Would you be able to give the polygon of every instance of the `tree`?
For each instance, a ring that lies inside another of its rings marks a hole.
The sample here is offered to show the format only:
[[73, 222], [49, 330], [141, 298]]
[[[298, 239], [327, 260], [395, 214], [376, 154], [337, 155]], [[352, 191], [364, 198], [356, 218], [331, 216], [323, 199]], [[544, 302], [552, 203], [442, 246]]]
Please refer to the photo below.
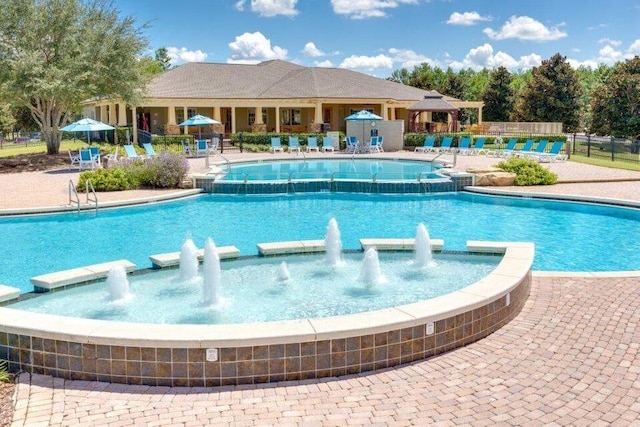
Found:
[[613, 135], [619, 137], [634, 137], [640, 134], [640, 56], [635, 56], [634, 58], [615, 65], [610, 74], [594, 91], [592, 95], [592, 121], [591, 130], [596, 133]]
[[[447, 79], [445, 83], [441, 93], [448, 96], [461, 100], [465, 100], [467, 91], [466, 86], [463, 80], [460, 76], [456, 74], [449, 68], [447, 71]], [[460, 109], [458, 113], [458, 121], [461, 123], [465, 123], [467, 119], [468, 115], [467, 111], [464, 109]]]
[[94, 98], [116, 98], [132, 104], [141, 97], [146, 79], [137, 60], [148, 44], [132, 17], [121, 17], [107, 0], [0, 0], [0, 90], [10, 102], [27, 106], [41, 130], [47, 145], [47, 152], [52, 155], [59, 151], [61, 133], [58, 128], [65, 124], [72, 115], [80, 110], [81, 101]]
[[4, 103], [0, 103], [0, 133], [8, 132], [12, 130], [16, 122], [15, 118], [14, 118], [9, 105]]
[[489, 84], [482, 95], [482, 99], [484, 103], [483, 114], [484, 119], [488, 121], [506, 122], [509, 121], [513, 109], [514, 101], [514, 92], [511, 86], [512, 80], [512, 75], [505, 67], [501, 66], [491, 73]]
[[576, 73], [563, 56], [556, 54], [548, 60], [543, 61], [541, 65], [533, 68], [531, 80], [527, 84], [523, 92], [521, 101], [518, 105], [518, 116], [526, 121], [553, 122], [563, 122], [564, 130], [570, 132], [579, 129], [579, 99], [581, 95], [581, 88]]
[[166, 71], [173, 67], [171, 67], [171, 58], [169, 57], [167, 49], [164, 47], [160, 47], [162, 48], [158, 48], [155, 52], [155, 61], [157, 61], [160, 65], [162, 69], [162, 71]]

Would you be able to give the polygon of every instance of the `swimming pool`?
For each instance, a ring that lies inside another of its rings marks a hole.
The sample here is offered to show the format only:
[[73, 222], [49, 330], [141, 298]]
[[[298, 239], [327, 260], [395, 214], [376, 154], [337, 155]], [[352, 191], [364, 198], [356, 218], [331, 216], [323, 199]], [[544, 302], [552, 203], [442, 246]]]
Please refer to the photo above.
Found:
[[587, 204], [478, 195], [463, 193], [404, 195], [345, 193], [314, 193], [281, 195], [204, 195], [180, 201], [118, 209], [102, 209], [96, 213], [70, 213], [58, 215], [0, 218], [1, 283], [29, 291], [33, 289], [28, 279], [38, 275], [123, 258], [133, 262], [140, 268], [151, 266], [148, 255], [178, 251], [186, 237], [191, 237], [200, 248], [207, 237], [212, 237], [218, 246], [235, 245], [245, 255], [257, 254], [256, 244], [261, 242], [317, 239], [324, 237], [329, 219], [335, 217], [339, 223], [345, 249], [358, 249], [360, 238], [412, 238], [418, 223], [426, 223], [432, 238], [444, 239], [446, 250], [464, 250], [466, 240], [528, 241], [536, 243], [536, 254], [533, 268], [537, 270], [588, 271], [640, 270], [640, 253], [637, 249], [637, 231], [640, 224], [640, 210]]
[[415, 161], [356, 159], [342, 159], [336, 160], [314, 159], [304, 160], [299, 159], [295, 160], [283, 160], [232, 164], [228, 172], [222, 177], [222, 181], [255, 181], [337, 179], [364, 180], [387, 180], [394, 181], [413, 180], [411, 181], [443, 178], [436, 172], [440, 167], [429, 162]]

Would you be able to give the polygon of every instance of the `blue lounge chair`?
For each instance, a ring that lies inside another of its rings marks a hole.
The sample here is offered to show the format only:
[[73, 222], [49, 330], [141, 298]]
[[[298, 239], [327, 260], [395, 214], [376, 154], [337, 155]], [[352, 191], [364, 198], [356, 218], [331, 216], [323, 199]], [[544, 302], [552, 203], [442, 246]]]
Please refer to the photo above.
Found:
[[130, 144], [128, 144], [123, 146], [125, 151], [125, 153], [128, 159], [144, 159], [144, 156], [139, 155], [135, 150], [134, 146]]
[[324, 138], [323, 136], [322, 146], [322, 150], [323, 152], [330, 151], [335, 152], [334, 146], [334, 142], [333, 138], [329, 136], [325, 136]]
[[486, 143], [486, 138], [484, 137], [478, 137], [474, 142], [474, 146], [470, 149], [468, 154], [473, 155], [487, 154], [487, 150], [484, 147], [485, 141]]
[[280, 137], [272, 137], [271, 139], [271, 143], [270, 152], [273, 153], [278, 152], [276, 151], [284, 152], [284, 150], [281, 144]]
[[318, 142], [317, 141], [317, 137], [309, 137], [307, 138], [307, 142], [306, 151], [309, 152], [314, 151], [319, 152]]
[[567, 154], [559, 154], [564, 145], [564, 141], [555, 141], [552, 145], [551, 149], [546, 153], [542, 153], [538, 154], [534, 157], [533, 157], [536, 161], [541, 162], [545, 162], [566, 161], [567, 159]]
[[416, 146], [414, 150], [414, 152], [433, 152], [434, 150], [435, 137], [433, 136], [426, 136], [424, 140], [423, 146]]
[[147, 156], [152, 157], [157, 155], [151, 143], [143, 143], [143, 147], [145, 151]]
[[452, 147], [451, 148], [452, 141], [452, 137], [444, 137], [439, 147], [436, 147], [435, 150], [438, 153], [447, 153], [451, 151]]
[[384, 152], [383, 147], [383, 136], [379, 136], [377, 137], [372, 137], [371, 142], [369, 148], [369, 152], [373, 152], [375, 153], [380, 152]]
[[290, 136], [288, 140], [288, 152], [290, 153], [294, 151], [296, 151], [300, 154], [300, 149], [299, 138], [297, 137]]
[[91, 153], [91, 149], [81, 149], [79, 155], [79, 160], [78, 165], [80, 172], [84, 169], [94, 169], [97, 165], [94, 158]]
[[460, 139], [460, 140], [457, 148], [454, 148], [450, 151], [460, 153], [458, 154], [468, 155], [470, 152], [471, 139], [468, 137], [464, 137]]
[[348, 136], [346, 139], [346, 153], [354, 153], [357, 151], [359, 143], [357, 137], [353, 136]]
[[202, 154], [206, 156], [208, 156], [210, 151], [210, 148], [207, 140], [205, 139], [201, 139], [196, 141], [196, 157], [198, 157]]
[[533, 159], [536, 155], [544, 153], [548, 142], [547, 140], [540, 140], [537, 145], [535, 149], [536, 150], [530, 149], [527, 151], [524, 150], [516, 154], [520, 157]]
[[90, 146], [89, 149], [91, 153], [92, 158], [93, 157], [96, 164], [96, 165], [100, 165], [101, 163], [101, 161], [99, 147], [95, 146]]

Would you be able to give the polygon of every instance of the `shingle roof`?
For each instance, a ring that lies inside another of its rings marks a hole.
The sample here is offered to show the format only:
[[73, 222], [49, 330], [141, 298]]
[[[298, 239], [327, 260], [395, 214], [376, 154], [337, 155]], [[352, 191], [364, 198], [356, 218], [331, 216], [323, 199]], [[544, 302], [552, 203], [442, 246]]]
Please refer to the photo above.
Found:
[[446, 111], [459, 110], [459, 108], [453, 105], [447, 101], [455, 100], [455, 98], [447, 97], [434, 90], [427, 92], [422, 99], [415, 104], [407, 108], [407, 110], [414, 111]]
[[227, 98], [266, 99], [295, 98], [342, 98], [387, 99], [401, 101], [416, 101], [422, 99], [428, 92], [423, 90], [345, 69], [335, 68], [321, 68], [307, 67], [280, 60], [273, 60], [254, 65], [207, 63], [187, 63], [156, 76], [148, 87], [148, 95], [153, 98], [178, 98], [223, 99]]

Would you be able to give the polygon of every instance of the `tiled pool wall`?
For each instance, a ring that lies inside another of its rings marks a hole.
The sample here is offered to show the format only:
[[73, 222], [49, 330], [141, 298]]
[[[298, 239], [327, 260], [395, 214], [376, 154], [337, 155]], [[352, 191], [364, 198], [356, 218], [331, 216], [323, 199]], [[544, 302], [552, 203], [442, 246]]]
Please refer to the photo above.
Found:
[[[217, 361], [207, 361], [207, 348], [192, 348], [193, 344], [151, 347], [89, 342], [86, 337], [60, 334], [59, 339], [53, 339], [49, 333], [5, 331], [0, 332], [0, 359], [8, 360], [10, 372], [24, 371], [68, 379], [165, 386], [214, 386], [248, 384], [330, 377], [371, 371], [429, 358], [476, 341], [496, 331], [519, 313], [528, 297], [531, 283], [531, 274], [529, 270], [507, 294], [473, 309], [408, 327], [394, 328], [385, 331], [326, 339], [245, 346], [216, 347]], [[136, 328], [136, 324], [129, 324], [128, 328]]]
[[308, 192], [351, 192], [374, 193], [424, 193], [461, 191], [464, 187], [473, 185], [473, 176], [469, 174], [450, 175], [450, 180], [445, 178], [439, 180], [402, 182], [384, 181], [353, 181], [327, 180], [276, 182], [258, 181], [234, 182], [216, 181], [215, 176], [194, 176], [194, 187], [209, 193], [240, 194], [262, 194]]

